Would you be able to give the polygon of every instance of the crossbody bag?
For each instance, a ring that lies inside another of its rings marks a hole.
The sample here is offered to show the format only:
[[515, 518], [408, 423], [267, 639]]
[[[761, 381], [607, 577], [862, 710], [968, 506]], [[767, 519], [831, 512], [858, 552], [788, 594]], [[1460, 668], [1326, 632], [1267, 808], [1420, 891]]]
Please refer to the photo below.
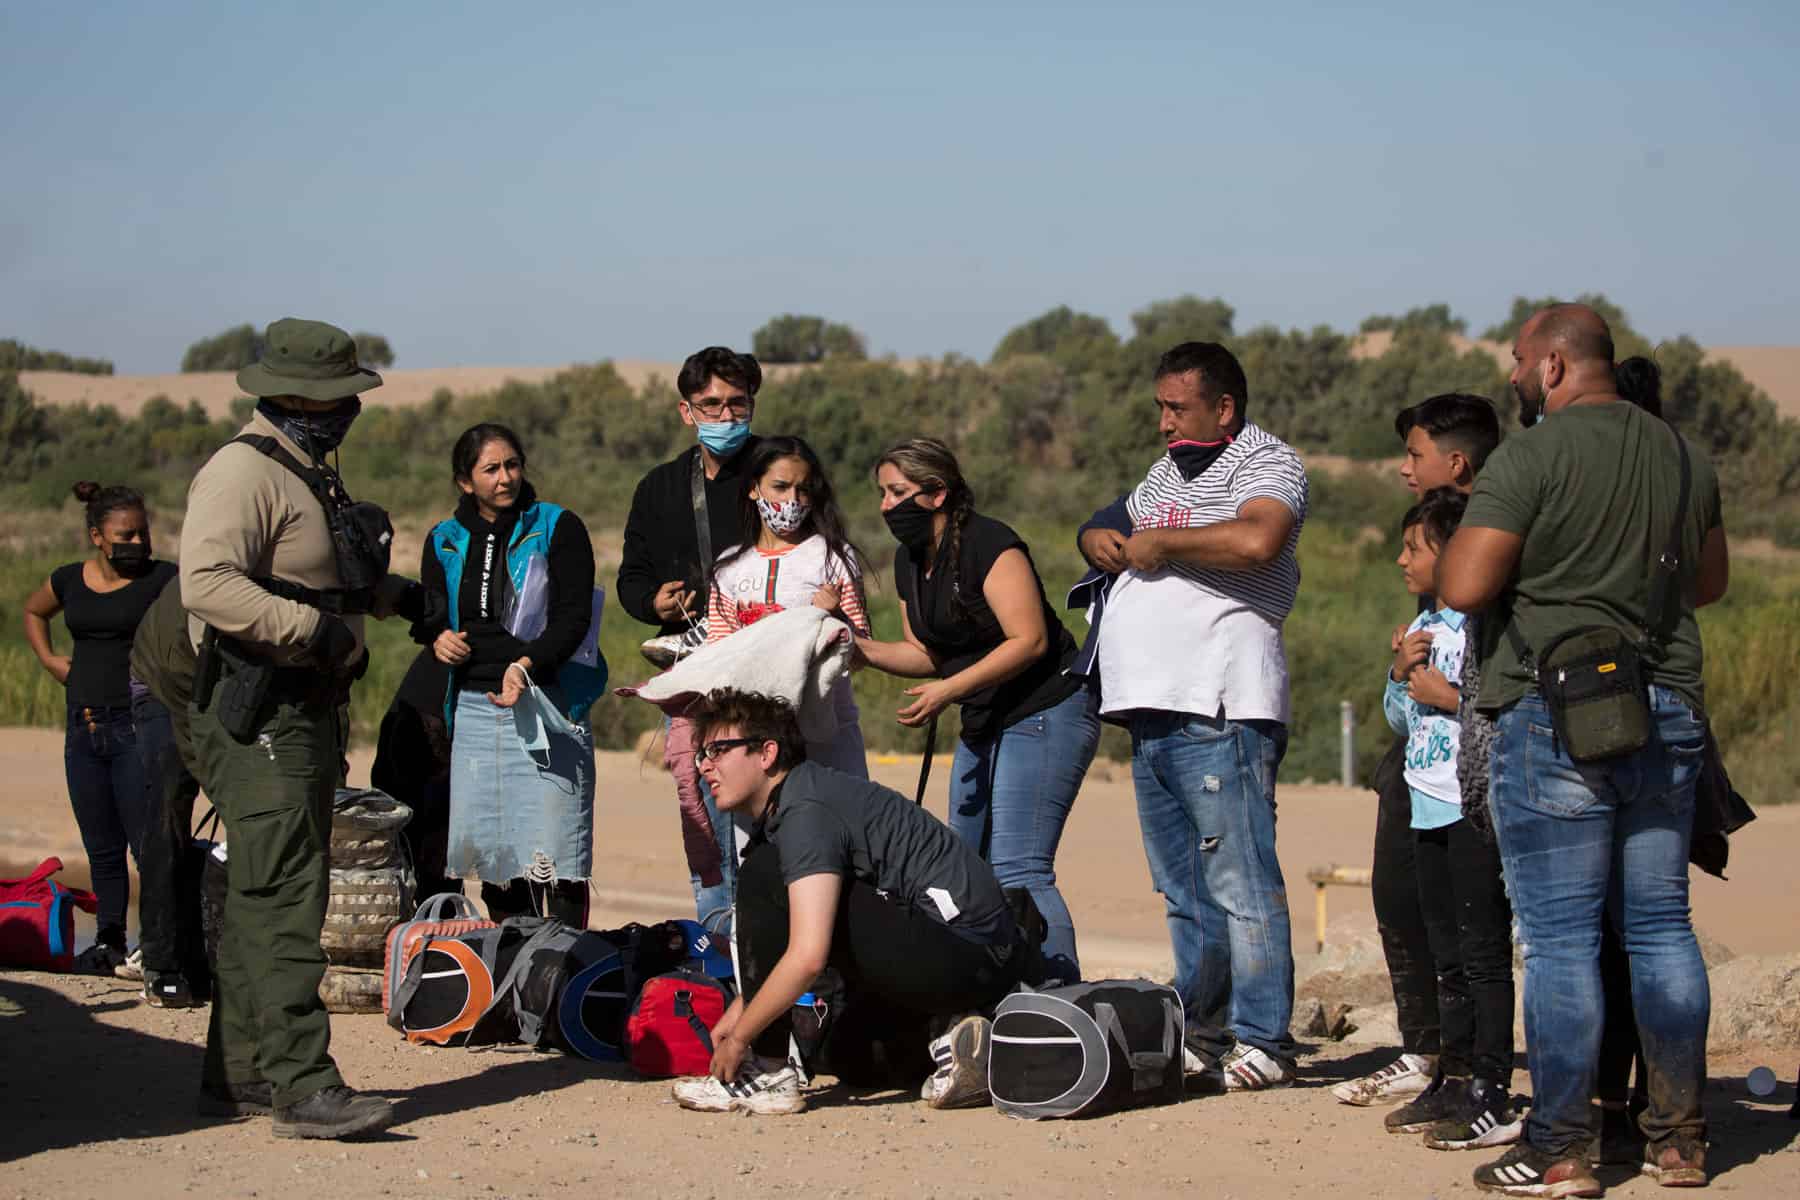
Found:
[[1677, 598], [1682, 564], [1682, 535], [1690, 499], [1691, 465], [1685, 442], [1677, 435], [1680, 464], [1679, 494], [1674, 519], [1664, 551], [1653, 570], [1645, 620], [1637, 637], [1609, 626], [1583, 626], [1561, 633], [1534, 654], [1518, 631], [1516, 621], [1509, 620], [1505, 632], [1522, 665], [1535, 675], [1539, 692], [1544, 696], [1556, 735], [1574, 762], [1601, 762], [1634, 753], [1649, 744], [1652, 724], [1648, 693], [1650, 660], [1660, 657], [1679, 607]]

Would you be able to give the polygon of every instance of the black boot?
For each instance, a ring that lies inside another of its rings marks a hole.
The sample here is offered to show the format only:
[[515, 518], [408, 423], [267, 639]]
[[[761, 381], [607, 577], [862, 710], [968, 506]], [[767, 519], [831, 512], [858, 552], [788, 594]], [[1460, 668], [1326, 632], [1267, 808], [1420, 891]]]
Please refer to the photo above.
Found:
[[376, 1133], [391, 1126], [395, 1115], [391, 1102], [379, 1096], [361, 1094], [346, 1086], [333, 1084], [296, 1103], [275, 1108], [273, 1130], [277, 1138], [347, 1139]]

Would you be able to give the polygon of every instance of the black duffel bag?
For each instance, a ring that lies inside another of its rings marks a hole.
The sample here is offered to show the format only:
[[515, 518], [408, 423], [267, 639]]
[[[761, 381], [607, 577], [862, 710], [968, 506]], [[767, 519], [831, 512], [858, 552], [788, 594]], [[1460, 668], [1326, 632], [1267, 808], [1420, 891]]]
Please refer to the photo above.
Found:
[[1081, 983], [1042, 991], [1021, 990], [1002, 999], [993, 1022], [989, 1080], [994, 1106], [1013, 1118], [1038, 1119], [1093, 1116], [1138, 1106], [1179, 1102], [1184, 1094], [1183, 1054], [1184, 1016], [1179, 994], [1171, 987], [1138, 979]]

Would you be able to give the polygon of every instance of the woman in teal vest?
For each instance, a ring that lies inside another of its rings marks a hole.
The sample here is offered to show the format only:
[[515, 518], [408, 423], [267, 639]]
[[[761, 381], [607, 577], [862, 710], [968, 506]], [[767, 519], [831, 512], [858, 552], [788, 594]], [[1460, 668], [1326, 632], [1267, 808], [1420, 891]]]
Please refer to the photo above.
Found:
[[538, 499], [525, 474], [526, 454], [518, 436], [502, 424], [482, 423], [462, 433], [452, 452], [453, 477], [461, 495], [455, 515], [433, 527], [424, 550], [420, 578], [441, 600], [441, 619], [414, 627], [415, 636], [452, 670], [444, 713], [453, 733], [447, 875], [482, 880], [482, 897], [492, 918], [536, 912], [585, 928], [593, 839], [594, 754], [585, 713], [606, 685], [606, 665], [597, 653], [598, 611], [591, 541], [578, 515]]

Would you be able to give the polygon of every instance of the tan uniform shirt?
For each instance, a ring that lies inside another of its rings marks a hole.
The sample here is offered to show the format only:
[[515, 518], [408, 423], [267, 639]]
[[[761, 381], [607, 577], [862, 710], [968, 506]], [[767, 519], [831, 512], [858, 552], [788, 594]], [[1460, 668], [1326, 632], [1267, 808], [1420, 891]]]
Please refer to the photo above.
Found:
[[[279, 462], [247, 444], [229, 444], [218, 450], [196, 475], [190, 487], [180, 553], [181, 600], [189, 615], [189, 636], [197, 648], [207, 624], [282, 663], [291, 663], [317, 631], [322, 616], [316, 608], [270, 594], [254, 579], [276, 578], [323, 591], [342, 586], [323, 508], [304, 482]], [[283, 449], [303, 463], [308, 456], [258, 412], [241, 433], [275, 437]], [[353, 662], [363, 645], [363, 616], [351, 615], [342, 618], [357, 639]]]

